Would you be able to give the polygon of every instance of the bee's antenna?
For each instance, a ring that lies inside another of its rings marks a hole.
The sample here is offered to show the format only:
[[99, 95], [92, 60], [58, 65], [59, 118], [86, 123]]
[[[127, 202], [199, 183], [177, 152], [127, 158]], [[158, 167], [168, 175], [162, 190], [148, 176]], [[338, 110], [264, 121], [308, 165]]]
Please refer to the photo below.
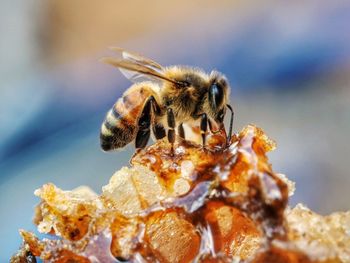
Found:
[[227, 141], [230, 142], [232, 135], [233, 126], [234, 112], [231, 106], [232, 105], [226, 104], [227, 108], [231, 111], [231, 116], [230, 121], [229, 132], [227, 137]]

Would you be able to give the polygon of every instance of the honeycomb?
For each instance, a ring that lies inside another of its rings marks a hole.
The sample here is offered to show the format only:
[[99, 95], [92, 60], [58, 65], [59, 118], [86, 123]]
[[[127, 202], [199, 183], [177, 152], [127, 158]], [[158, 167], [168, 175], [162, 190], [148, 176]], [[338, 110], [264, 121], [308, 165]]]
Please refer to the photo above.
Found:
[[39, 240], [34, 233], [19, 230], [23, 240], [23, 244], [19, 251], [12, 257], [11, 262], [36, 262], [36, 257], [46, 262], [68, 263], [73, 262], [109, 263], [114, 262], [255, 262], [350, 262], [350, 213], [338, 213], [325, 217], [316, 214], [301, 205], [292, 209], [287, 206], [289, 196], [294, 192], [294, 184], [284, 176], [273, 171], [267, 157], [267, 152], [275, 149], [276, 145], [261, 129], [253, 125], [248, 125], [239, 134], [235, 134], [227, 146], [223, 134], [212, 135], [209, 139], [206, 147], [183, 140], [178, 140], [173, 149], [166, 140], [161, 140], [150, 146], [135, 153], [131, 160], [129, 167], [124, 167], [115, 173], [99, 195], [84, 186], [67, 192], [49, 183], [34, 192], [42, 201], [36, 206], [34, 222], [40, 233], [45, 233], [52, 237]]

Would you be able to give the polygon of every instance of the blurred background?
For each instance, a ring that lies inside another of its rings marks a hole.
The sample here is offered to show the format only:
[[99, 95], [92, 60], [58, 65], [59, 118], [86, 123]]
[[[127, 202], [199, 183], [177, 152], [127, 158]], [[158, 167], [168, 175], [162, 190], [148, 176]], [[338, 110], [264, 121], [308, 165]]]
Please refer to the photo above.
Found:
[[0, 4], [0, 216], [0, 261], [5, 263], [20, 245], [19, 228], [36, 230], [31, 221], [34, 206], [40, 201], [33, 195], [35, 189], [49, 181], [66, 190], [86, 184], [99, 193], [114, 171], [127, 164], [134, 148], [129, 146], [121, 152], [103, 153], [99, 146], [99, 129], [106, 112], [130, 84], [116, 69], [97, 61], [103, 56], [111, 55], [108, 46], [117, 46], [146, 55], [164, 65], [183, 64], [201, 67], [208, 71], [216, 69], [226, 74], [232, 85], [232, 103], [236, 111], [235, 131], [240, 131], [245, 124], [253, 123], [264, 129], [278, 144], [278, 148], [269, 155], [275, 171], [283, 173], [296, 182], [297, 191], [291, 199], [291, 205], [302, 202], [321, 214], [350, 209], [350, 179], [348, 169], [350, 162], [350, 29], [350, 1], [214, 1], [191, 1], [179, 0], [172, 4], [166, 1], [136, 1], [30, 0], [2, 0]]

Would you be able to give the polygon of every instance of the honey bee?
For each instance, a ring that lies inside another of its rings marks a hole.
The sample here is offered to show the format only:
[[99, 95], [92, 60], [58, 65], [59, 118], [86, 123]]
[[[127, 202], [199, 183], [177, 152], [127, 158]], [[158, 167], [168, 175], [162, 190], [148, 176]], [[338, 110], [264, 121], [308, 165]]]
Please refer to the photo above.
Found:
[[[105, 151], [121, 148], [135, 140], [135, 148], [144, 148], [149, 141], [151, 130], [157, 140], [166, 137], [173, 147], [175, 141], [176, 129], [179, 136], [185, 139], [185, 132], [183, 124], [199, 120], [203, 147], [205, 146], [208, 127], [212, 133], [220, 132], [224, 127], [224, 118], [227, 108], [231, 113], [230, 127], [227, 137], [229, 141], [232, 134], [233, 112], [232, 107], [228, 104], [230, 88], [224, 75], [216, 71], [206, 74], [203, 70], [186, 66], [175, 66], [163, 67], [155, 61], [119, 48], [111, 48], [118, 53], [122, 58], [105, 57], [101, 60], [118, 68], [130, 80], [134, 83], [113, 106], [108, 112], [102, 125], [100, 135], [101, 148]], [[214, 127], [219, 128], [214, 131]]]

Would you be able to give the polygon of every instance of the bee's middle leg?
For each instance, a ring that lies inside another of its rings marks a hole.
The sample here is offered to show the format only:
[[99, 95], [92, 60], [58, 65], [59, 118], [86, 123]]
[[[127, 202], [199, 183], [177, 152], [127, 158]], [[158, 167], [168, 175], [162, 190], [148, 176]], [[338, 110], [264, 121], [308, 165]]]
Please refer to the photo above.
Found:
[[208, 125], [208, 118], [206, 113], [204, 113], [200, 115], [201, 120], [200, 125], [201, 134], [202, 138], [202, 143], [203, 147], [205, 146], [206, 142], [206, 136]]
[[168, 142], [172, 144], [172, 148], [175, 141], [175, 125], [176, 127], [175, 120], [175, 116], [172, 109], [170, 108], [168, 108], [167, 111], [167, 115], [168, 133]]
[[156, 118], [158, 116], [162, 116], [162, 112], [157, 102], [153, 96], [152, 96], [148, 99], [151, 101], [152, 105], [152, 111], [154, 115], [152, 123], [152, 130], [154, 135], [157, 140], [159, 140], [165, 137], [166, 136], [166, 132], [163, 125], [161, 123], [157, 123]]

